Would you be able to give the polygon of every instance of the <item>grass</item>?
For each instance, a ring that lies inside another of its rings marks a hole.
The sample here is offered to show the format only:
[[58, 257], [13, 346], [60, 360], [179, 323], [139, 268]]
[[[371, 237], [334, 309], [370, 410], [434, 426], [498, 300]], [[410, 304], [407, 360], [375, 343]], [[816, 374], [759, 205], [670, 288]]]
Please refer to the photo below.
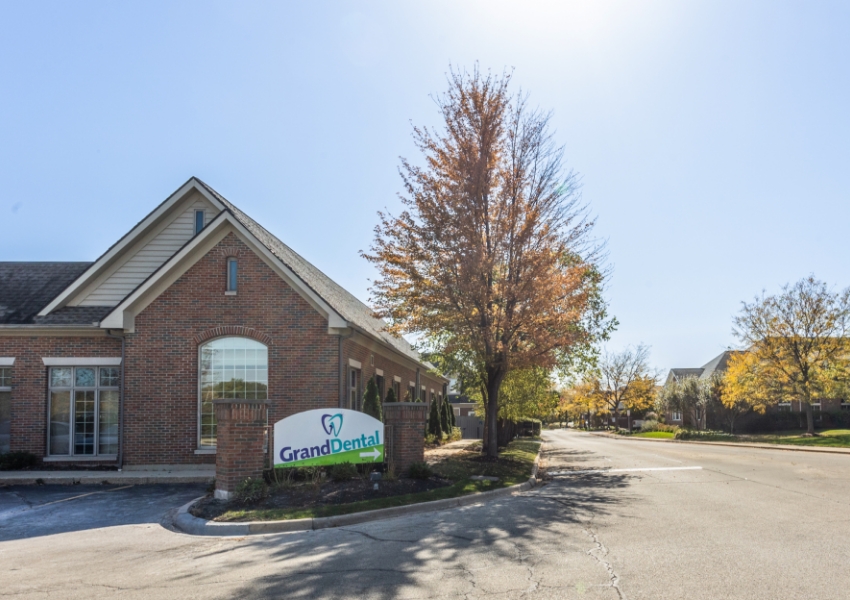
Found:
[[[512, 442], [500, 454], [498, 462], [480, 461], [480, 445], [473, 445], [432, 465], [433, 471], [442, 477], [454, 481], [452, 485], [424, 492], [369, 500], [339, 505], [329, 505], [307, 508], [249, 509], [233, 509], [219, 516], [215, 521], [240, 521], [285, 520], [334, 516], [451, 498], [508, 487], [528, 480], [541, 442], [527, 439], [519, 439]], [[499, 476], [499, 481], [472, 481], [468, 478], [473, 475]]]
[[652, 431], [648, 432], [642, 432], [636, 433], [631, 435], [631, 437], [652, 438], [659, 439], [673, 439], [675, 433], [671, 432]]
[[850, 430], [846, 429], [833, 429], [817, 432], [816, 437], [804, 437], [800, 432], [793, 432], [773, 434], [736, 436], [734, 441], [743, 442], [777, 444], [808, 446], [829, 447], [850, 447]]

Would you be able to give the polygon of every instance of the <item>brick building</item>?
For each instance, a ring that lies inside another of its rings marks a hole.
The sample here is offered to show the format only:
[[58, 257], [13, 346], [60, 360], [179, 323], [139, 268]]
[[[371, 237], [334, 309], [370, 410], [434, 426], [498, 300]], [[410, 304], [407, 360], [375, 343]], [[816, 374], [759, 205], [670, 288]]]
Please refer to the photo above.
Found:
[[0, 263], [0, 451], [31, 451], [47, 462], [123, 464], [128, 466], [214, 464], [217, 432], [214, 399], [269, 400], [269, 424], [302, 410], [326, 407], [360, 408], [366, 381], [374, 376], [383, 398], [391, 387], [399, 399], [441, 400], [448, 384], [402, 339], [389, 335], [370, 309], [200, 180], [191, 178], [93, 263]]

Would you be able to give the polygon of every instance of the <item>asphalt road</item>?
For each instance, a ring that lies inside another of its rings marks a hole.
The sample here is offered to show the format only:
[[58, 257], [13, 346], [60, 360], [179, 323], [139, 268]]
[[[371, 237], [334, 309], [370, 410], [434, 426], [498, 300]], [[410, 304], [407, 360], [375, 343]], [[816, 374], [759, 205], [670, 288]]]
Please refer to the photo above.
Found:
[[[19, 533], [0, 543], [0, 595], [17, 598], [377, 598], [492, 597], [650, 599], [842, 599], [850, 597], [850, 514], [850, 456], [609, 439], [575, 432], [548, 432], [545, 459], [552, 481], [530, 492], [486, 504], [332, 530], [240, 538], [198, 538], [172, 532], [152, 518], [147, 522], [53, 533], [43, 529], [31, 535]], [[37, 513], [24, 511], [4, 517], [24, 523]], [[86, 505], [84, 497], [63, 503]]]

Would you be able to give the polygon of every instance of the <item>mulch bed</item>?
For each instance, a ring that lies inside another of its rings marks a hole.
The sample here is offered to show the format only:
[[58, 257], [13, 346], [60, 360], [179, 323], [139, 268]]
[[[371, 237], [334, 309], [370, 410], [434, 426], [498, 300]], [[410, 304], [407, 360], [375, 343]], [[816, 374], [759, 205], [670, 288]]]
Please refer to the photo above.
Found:
[[373, 499], [423, 492], [451, 485], [452, 481], [433, 476], [427, 480], [411, 479], [399, 479], [392, 481], [383, 480], [379, 482], [378, 490], [373, 490], [374, 482], [368, 480], [358, 479], [340, 482], [326, 481], [316, 485], [306, 484], [295, 485], [291, 487], [274, 489], [266, 500], [250, 504], [239, 504], [234, 501], [217, 500], [210, 495], [197, 503], [190, 511], [196, 518], [213, 519], [229, 510], [236, 508], [264, 509], [287, 508], [309, 508], [327, 505], [337, 505]]

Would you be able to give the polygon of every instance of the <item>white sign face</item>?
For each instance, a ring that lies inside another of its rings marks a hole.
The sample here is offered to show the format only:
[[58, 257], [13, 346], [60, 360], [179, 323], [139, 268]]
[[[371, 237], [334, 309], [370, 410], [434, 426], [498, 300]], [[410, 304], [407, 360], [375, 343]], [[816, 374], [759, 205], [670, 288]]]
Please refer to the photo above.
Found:
[[298, 413], [277, 422], [274, 427], [274, 464], [276, 468], [316, 466], [344, 463], [373, 463], [382, 462], [384, 453], [383, 422], [361, 412], [344, 409], [317, 409]]

